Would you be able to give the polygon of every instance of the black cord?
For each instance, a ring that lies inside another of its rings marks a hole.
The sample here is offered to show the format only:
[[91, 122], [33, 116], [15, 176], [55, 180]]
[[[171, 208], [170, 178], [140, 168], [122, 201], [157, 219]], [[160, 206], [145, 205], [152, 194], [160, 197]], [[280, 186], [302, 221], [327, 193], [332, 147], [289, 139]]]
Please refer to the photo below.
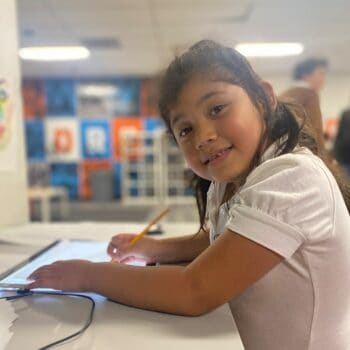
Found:
[[93, 298], [89, 296], [82, 294], [71, 293], [59, 292], [45, 292], [37, 291], [23, 290], [19, 290], [15, 295], [0, 297], [0, 299], [5, 299], [10, 301], [25, 297], [36, 295], [47, 295], [66, 296], [83, 298], [89, 300], [91, 303], [91, 307], [88, 319], [84, 326], [78, 331], [68, 336], [58, 340], [38, 349], [39, 350], [45, 350], [62, 343], [75, 337], [81, 334], [91, 325], [93, 318], [95, 307], [95, 302]]

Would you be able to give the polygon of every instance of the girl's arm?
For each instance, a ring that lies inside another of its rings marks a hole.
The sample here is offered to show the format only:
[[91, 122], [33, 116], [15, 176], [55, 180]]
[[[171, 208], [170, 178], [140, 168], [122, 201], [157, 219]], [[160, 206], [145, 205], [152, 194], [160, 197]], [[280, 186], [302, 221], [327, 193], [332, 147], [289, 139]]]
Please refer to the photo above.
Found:
[[191, 235], [180, 237], [157, 240], [159, 242], [159, 246], [158, 251], [156, 257], [156, 262], [165, 263], [191, 261], [195, 259], [199, 255], [209, 246], [209, 233], [204, 230], [200, 230], [198, 233]]
[[126, 262], [136, 260], [141, 260], [154, 263], [170, 263], [187, 261], [191, 261], [209, 246], [209, 235], [207, 231], [201, 230], [198, 233], [181, 237], [162, 239], [155, 239], [146, 236], [129, 248], [129, 243], [135, 235], [129, 234], [120, 234], [113, 237], [107, 249], [108, 254], [118, 262]]
[[115, 263], [93, 263], [85, 261], [64, 261], [45, 266], [34, 272], [32, 276], [36, 281], [28, 286], [29, 288], [44, 287], [67, 290], [96, 292], [121, 303], [146, 309], [191, 316], [203, 314], [235, 297], [263, 276], [279, 263], [283, 258], [270, 250], [231, 231], [227, 230], [207, 249], [186, 267], [180, 266], [136, 267]]

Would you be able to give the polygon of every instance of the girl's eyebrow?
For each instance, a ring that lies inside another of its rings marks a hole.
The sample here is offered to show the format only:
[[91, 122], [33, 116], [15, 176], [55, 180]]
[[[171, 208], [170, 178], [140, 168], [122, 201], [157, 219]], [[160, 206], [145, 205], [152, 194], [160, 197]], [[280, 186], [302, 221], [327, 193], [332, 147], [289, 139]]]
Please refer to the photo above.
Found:
[[176, 123], [181, 119], [182, 119], [183, 115], [182, 113], [177, 113], [173, 118], [169, 118], [171, 119], [170, 122], [171, 127], [173, 128]]
[[[213, 96], [225, 93], [225, 91], [211, 91], [207, 93], [200, 97], [196, 103], [196, 105], [197, 107], [205, 101]], [[172, 118], [171, 119], [171, 126], [174, 127], [174, 126], [183, 116], [183, 114], [182, 113], [178, 113]]]
[[216, 95], [225, 93], [225, 91], [212, 91], [210, 92], [209, 92], [205, 94], [201, 97], [198, 100], [196, 104], [197, 107], [206, 100]]

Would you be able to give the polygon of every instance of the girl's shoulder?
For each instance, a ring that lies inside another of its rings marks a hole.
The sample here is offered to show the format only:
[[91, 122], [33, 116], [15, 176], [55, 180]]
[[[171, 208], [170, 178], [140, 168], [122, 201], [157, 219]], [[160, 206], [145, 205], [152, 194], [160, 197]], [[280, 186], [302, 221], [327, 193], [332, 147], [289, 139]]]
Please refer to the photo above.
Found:
[[[335, 207], [340, 200], [339, 191], [335, 179], [321, 159], [314, 155], [307, 148], [299, 148], [292, 152], [268, 159], [253, 170], [240, 190], [230, 203], [234, 211], [236, 204], [248, 211], [262, 220], [273, 223], [284, 223], [298, 231], [303, 239], [323, 239], [332, 235]], [[324, 230], [318, 233], [315, 229], [322, 222]]]
[[326, 181], [328, 183], [333, 176], [324, 162], [320, 158], [315, 155], [306, 147], [298, 147], [292, 152], [288, 153], [267, 159], [254, 169], [247, 177], [246, 185], [257, 182], [273, 177], [277, 178], [284, 182], [288, 181], [289, 179], [294, 182], [301, 178], [308, 177], [309, 181], [311, 178], [317, 183]]
[[335, 199], [339, 190], [336, 180], [324, 162], [305, 147], [299, 147], [292, 152], [268, 159], [253, 170], [240, 190], [238, 195], [243, 198], [251, 198], [252, 201], [259, 200], [267, 205], [281, 208], [283, 207], [287, 210], [292, 207], [309, 204], [313, 203], [314, 207], [321, 207], [328, 208], [332, 211], [335, 204]]

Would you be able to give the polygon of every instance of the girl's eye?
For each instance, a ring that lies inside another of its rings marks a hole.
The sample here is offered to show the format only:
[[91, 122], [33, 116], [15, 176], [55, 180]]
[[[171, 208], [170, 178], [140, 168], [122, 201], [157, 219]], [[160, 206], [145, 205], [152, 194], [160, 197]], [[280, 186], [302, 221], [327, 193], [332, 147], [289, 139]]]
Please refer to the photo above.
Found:
[[225, 107], [225, 105], [216, 105], [212, 107], [209, 111], [210, 116], [215, 116], [221, 112]]
[[192, 131], [192, 128], [190, 127], [184, 127], [186, 128], [182, 128], [179, 132], [178, 134], [180, 138], [185, 137], [188, 133]]

